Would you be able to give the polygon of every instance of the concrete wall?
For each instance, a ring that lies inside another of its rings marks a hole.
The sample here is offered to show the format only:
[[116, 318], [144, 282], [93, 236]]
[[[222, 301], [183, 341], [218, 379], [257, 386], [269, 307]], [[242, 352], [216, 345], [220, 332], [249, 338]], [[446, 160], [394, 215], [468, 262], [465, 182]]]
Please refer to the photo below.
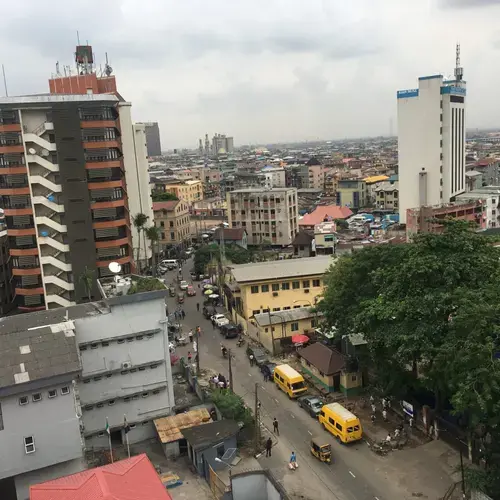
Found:
[[277, 484], [275, 485], [266, 474], [265, 471], [255, 471], [246, 473], [233, 475], [231, 480], [232, 490], [232, 500], [280, 500], [285, 498], [285, 493], [279, 490]]
[[[71, 380], [65, 384], [50, 386], [32, 392], [42, 394], [42, 401], [33, 402], [31, 393], [22, 393], [2, 398], [1, 403], [4, 427], [0, 435], [0, 479], [20, 474], [82, 457], [82, 443], [79, 424]], [[24, 444], [24, 437], [34, 436], [35, 452], [26, 454]], [[19, 402], [20, 395], [29, 397], [29, 403], [21, 406]], [[57, 390], [57, 396], [53, 398], [48, 397], [48, 390]], [[70, 393], [66, 395], [61, 395], [61, 387], [69, 387]]]
[[53, 466], [35, 470], [15, 477], [15, 482], [17, 497], [18, 500], [29, 500], [29, 486], [56, 479], [65, 476], [77, 473], [87, 469], [87, 465], [84, 459], [81, 458], [57, 464]]
[[[174, 402], [173, 387], [166, 329], [164, 298], [112, 307], [110, 314], [87, 317], [76, 320], [76, 339], [81, 348], [82, 366], [83, 370], [79, 390], [86, 436], [104, 431], [107, 417], [112, 431], [122, 429], [124, 414], [129, 424], [139, 425], [160, 416], [170, 415]], [[110, 345], [102, 345], [103, 340]]]
[[[217, 456], [217, 448], [222, 445], [224, 445], [224, 451], [226, 451], [230, 448], [237, 448], [237, 442], [236, 435], [223, 441], [217, 443], [213, 446], [202, 451], [195, 451], [193, 463], [200, 475], [204, 475], [207, 480], [209, 479], [209, 466], [211, 466], [214, 471], [226, 469], [227, 465], [214, 461]], [[204, 460], [208, 463], [205, 471], [204, 465]]]
[[[145, 141], [146, 141], [144, 125], [133, 125], [131, 117], [131, 103], [120, 103], [119, 106], [123, 159], [129, 206], [130, 219], [139, 213], [145, 214], [149, 219], [149, 224], [153, 223], [153, 216], [151, 192], [149, 181], [148, 166]], [[140, 244], [141, 250], [141, 259], [147, 259], [151, 258], [152, 254], [144, 235], [142, 235]], [[132, 239], [134, 251], [134, 258], [136, 258], [139, 245], [139, 235], [132, 223], [131, 225]]]

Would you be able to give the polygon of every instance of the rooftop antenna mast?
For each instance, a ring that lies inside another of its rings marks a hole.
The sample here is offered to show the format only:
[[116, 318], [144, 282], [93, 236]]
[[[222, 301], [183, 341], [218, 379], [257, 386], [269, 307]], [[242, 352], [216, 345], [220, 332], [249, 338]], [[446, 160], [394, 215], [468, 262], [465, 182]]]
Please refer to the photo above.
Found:
[[458, 83], [462, 82], [463, 76], [463, 69], [460, 65], [460, 45], [458, 42], [456, 45], [456, 66], [454, 72], [456, 83]]
[[5, 96], [8, 97], [8, 92], [6, 76], [5, 71], [4, 65], [2, 63], [2, 69], [3, 79], [5, 91]]

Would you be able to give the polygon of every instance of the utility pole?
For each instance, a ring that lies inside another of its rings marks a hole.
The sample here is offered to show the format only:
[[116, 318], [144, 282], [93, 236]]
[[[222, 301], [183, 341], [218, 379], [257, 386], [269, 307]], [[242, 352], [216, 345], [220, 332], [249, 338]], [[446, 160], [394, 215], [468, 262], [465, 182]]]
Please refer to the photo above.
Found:
[[260, 414], [259, 410], [258, 391], [258, 383], [255, 383], [255, 410], [254, 408], [255, 416], [255, 424], [254, 447], [255, 456], [259, 453], [260, 449], [259, 445], [260, 439]]
[[196, 371], [198, 377], [201, 373], [200, 368], [200, 352], [199, 333], [199, 328], [201, 327], [197, 327], [195, 333], [196, 348], [195, 346], [196, 354]]
[[233, 392], [234, 394], [233, 386], [233, 382], [232, 363], [232, 353], [231, 349], [228, 349], [228, 363], [229, 383], [229, 387], [232, 393]]

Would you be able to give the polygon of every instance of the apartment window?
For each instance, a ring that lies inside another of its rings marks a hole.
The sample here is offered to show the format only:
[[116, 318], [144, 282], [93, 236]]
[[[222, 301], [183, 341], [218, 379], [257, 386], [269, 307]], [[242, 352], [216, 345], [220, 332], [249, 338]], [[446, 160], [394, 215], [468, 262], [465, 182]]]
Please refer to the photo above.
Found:
[[171, 232], [170, 235], [171, 240], [175, 240], [175, 233], [173, 232]]
[[134, 341], [134, 337], [129, 337], [125, 340], [128, 342], [132, 342]]
[[293, 281], [292, 284], [292, 289], [299, 289], [300, 287], [300, 282], [298, 281]]
[[319, 287], [321, 286], [321, 282], [320, 279], [315, 279], [311, 282], [313, 283], [313, 287]]
[[24, 438], [24, 442], [25, 452], [26, 454], [30, 454], [35, 452], [35, 447], [34, 438], [33, 436], [29, 436]]
[[251, 286], [251, 293], [254, 294], [259, 293], [259, 288], [256, 284], [255, 286]]
[[102, 378], [102, 376], [97, 376], [92, 379], [95, 381], [100, 381]]
[[48, 393], [48, 397], [51, 398], [55, 398], [57, 395], [57, 390], [49, 390]]
[[36, 393], [32, 395], [32, 398], [33, 402], [38, 402], [42, 400], [42, 396], [41, 393]]
[[150, 364], [150, 369], [154, 369], [158, 367], [158, 364], [152, 364], [151, 366]]
[[105, 375], [107, 379], [108, 378], [111, 378], [112, 377], [112, 373], [109, 373]]
[[142, 366], [137, 368], [139, 369], [137, 370], [141, 371], [145, 371], [146, 367]]
[[277, 307], [278, 308], [273, 308], [273, 312], [277, 312], [281, 310], [281, 308]]
[[149, 424], [149, 421], [145, 421], [140, 424], [143, 426], [145, 426]]
[[304, 280], [303, 283], [303, 288], [310, 288], [310, 281], [308, 280]]
[[284, 305], [283, 310], [289, 310], [292, 308], [289, 306], [285, 306]]
[[88, 405], [84, 407], [85, 411], [89, 411], [93, 410], [93, 405]]
[[289, 290], [290, 288], [290, 283], [288, 282], [284, 282], [281, 284], [282, 290]]
[[97, 349], [98, 345], [97, 343], [93, 343], [92, 345], [91, 343], [91, 349]]
[[86, 384], [90, 383], [90, 379], [85, 379], [84, 378], [83, 383]]
[[279, 291], [279, 284], [272, 284], [272, 291], [274, 292]]
[[84, 345], [79, 347], [80, 351], [80, 352], [85, 351], [87, 350], [87, 346]]
[[115, 404], [115, 400], [109, 400], [108, 403], [109, 406], [113, 406]]
[[252, 311], [252, 315], [254, 316], [258, 314], [260, 314], [261, 310], [260, 312], [260, 308], [259, 310], [254, 310]]
[[104, 404], [102, 403], [97, 403], [96, 406], [96, 408], [103, 408]]
[[61, 395], [68, 395], [70, 392], [70, 390], [68, 386], [65, 386], [60, 389]]
[[149, 396], [149, 393], [148, 392], [144, 392], [143, 394], [142, 392], [142, 398], [145, 398]]
[[153, 389], [152, 394], [156, 395], [160, 393], [160, 390], [158, 389], [155, 390], [154, 391]]
[[291, 324], [291, 331], [294, 332], [299, 330], [299, 327], [298, 322], [294, 322], [292, 323]]
[[131, 397], [130, 399], [130, 397], [125, 397], [124, 400], [124, 402], [130, 402]]
[[261, 291], [264, 293], [269, 291], [269, 285], [262, 285], [261, 287]]
[[23, 396], [19, 398], [19, 405], [27, 405], [29, 402], [29, 398], [27, 396]]
[[121, 344], [125, 342], [125, 339], [118, 339], [117, 342], [119, 344]]
[[102, 344], [103, 347], [105, 347], [109, 346], [109, 341], [103, 341]]

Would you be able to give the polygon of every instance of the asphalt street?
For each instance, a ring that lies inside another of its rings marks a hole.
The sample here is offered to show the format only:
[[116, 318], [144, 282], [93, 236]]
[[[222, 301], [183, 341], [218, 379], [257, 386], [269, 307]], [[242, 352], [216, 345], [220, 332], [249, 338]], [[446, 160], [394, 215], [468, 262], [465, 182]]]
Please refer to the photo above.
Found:
[[[293, 401], [289, 400], [285, 394], [277, 389], [273, 382], [265, 382], [257, 367], [250, 367], [245, 351], [246, 346], [236, 347], [236, 339], [223, 340], [225, 345], [232, 350], [232, 365], [234, 389], [252, 409], [254, 405], [255, 384], [258, 383], [258, 396], [261, 403], [261, 421], [264, 426], [263, 435], [267, 437], [272, 429], [272, 420], [275, 416], [279, 422], [280, 436], [274, 438], [283, 450], [281, 454], [275, 452], [271, 458], [261, 457], [259, 460], [264, 467], [268, 467], [286, 485], [286, 477], [297, 473], [288, 470], [287, 465], [291, 451], [296, 451], [301, 480], [302, 494], [307, 494], [308, 487], [314, 494], [309, 498], [331, 498], [337, 500], [400, 500], [411, 497], [410, 493], [399, 486], [393, 476], [393, 470], [387, 466], [386, 458], [375, 455], [364, 441], [349, 446], [341, 445], [312, 418]], [[203, 298], [197, 282], [194, 283], [197, 295], [193, 297], [187, 297], [183, 306], [186, 316], [183, 322], [183, 332], [186, 337], [189, 330], [199, 325], [203, 331], [200, 340], [200, 366], [209, 368], [228, 376], [228, 360], [221, 357], [220, 344], [223, 339], [218, 330], [196, 310], [196, 302], [200, 303], [200, 311], [202, 308]], [[333, 460], [331, 465], [323, 464], [310, 455], [310, 437], [320, 436], [331, 443]], [[168, 298], [168, 308], [171, 313], [178, 307], [174, 298]], [[177, 347], [177, 355], [185, 356], [192, 346]], [[189, 279], [189, 269], [193, 266], [189, 261], [183, 266], [184, 278]], [[165, 275], [168, 284], [174, 281], [176, 270]]]

